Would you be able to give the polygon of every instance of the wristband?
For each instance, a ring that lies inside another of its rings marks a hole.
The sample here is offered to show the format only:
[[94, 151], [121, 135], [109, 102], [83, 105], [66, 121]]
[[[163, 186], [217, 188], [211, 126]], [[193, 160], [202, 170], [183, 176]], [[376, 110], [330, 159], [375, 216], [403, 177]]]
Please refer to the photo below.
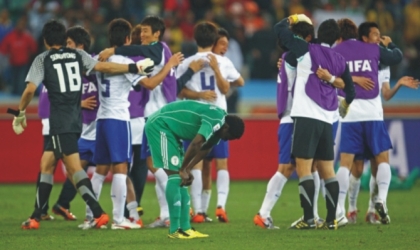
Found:
[[137, 74], [139, 70], [138, 69], [137, 65], [133, 63], [134, 64], [129, 64], [128, 67], [128, 72], [130, 73]]
[[336, 78], [333, 74], [332, 76], [328, 82], [332, 84], [333, 84]]

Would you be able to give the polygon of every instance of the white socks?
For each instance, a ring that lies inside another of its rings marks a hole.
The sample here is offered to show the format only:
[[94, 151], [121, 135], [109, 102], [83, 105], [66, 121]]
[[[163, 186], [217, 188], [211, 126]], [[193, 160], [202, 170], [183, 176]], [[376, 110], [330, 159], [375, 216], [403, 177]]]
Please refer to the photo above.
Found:
[[370, 196], [369, 203], [368, 212], [372, 212], [374, 213], [376, 212], [375, 207], [375, 202], [377, 198], [377, 188], [376, 179], [375, 177], [371, 175], [370, 180], [369, 186]]
[[[91, 179], [92, 187], [94, 193], [96, 197], [97, 201], [99, 201], [99, 199], [104, 180], [105, 180], [106, 176], [98, 174], [99, 173], [94, 172]], [[86, 219], [90, 220], [93, 219], [93, 214], [89, 206], [86, 203]]]
[[116, 224], [117, 224], [121, 223], [124, 219], [124, 207], [126, 200], [127, 188], [126, 181], [127, 175], [118, 173], [113, 175], [113, 178], [111, 186], [111, 197], [113, 205], [113, 219]]
[[383, 162], [378, 165], [378, 169], [376, 177], [376, 181], [378, 186], [378, 199], [384, 203], [385, 205], [386, 203], [387, 197], [390, 183], [391, 179], [391, 172], [390, 165], [387, 163]]
[[271, 211], [281, 194], [281, 192], [288, 179], [281, 173], [277, 171], [276, 172], [270, 180], [267, 186], [267, 191], [263, 202], [261, 207], [259, 211], [259, 213], [262, 218], [266, 218], [270, 216]]
[[166, 192], [165, 194], [166, 189], [166, 185], [168, 180], [168, 176], [162, 168], [160, 168], [154, 173], [156, 181], [155, 188], [160, 208], [160, 216], [159, 216], [162, 220], [168, 218], [169, 218], [169, 211], [167, 202], [166, 197]]
[[314, 216], [315, 218], [319, 218], [318, 211], [318, 199], [320, 188], [320, 179], [319, 175], [317, 171], [313, 172], [312, 174], [314, 182], [315, 189], [314, 192], [314, 199], [313, 210]]
[[345, 167], [340, 167], [337, 172], [336, 175], [336, 177], [339, 183], [339, 197], [338, 202], [340, 206], [343, 213], [345, 214], [345, 200], [349, 186], [349, 170]]
[[138, 221], [140, 218], [137, 211], [138, 203], [135, 201], [133, 201], [129, 203], [126, 206], [126, 207], [129, 212], [129, 216], [134, 219], [134, 222]]
[[358, 178], [354, 177], [351, 173], [349, 180], [349, 192], [348, 196], [349, 206], [349, 212], [353, 211], [357, 211], [357, 200], [360, 188], [360, 178]]
[[191, 173], [193, 175], [194, 179], [191, 185], [190, 192], [191, 196], [191, 200], [195, 214], [202, 213], [205, 211], [202, 208], [202, 191], [203, 187], [202, 178], [202, 170], [198, 169], [193, 169], [192, 168]]
[[325, 199], [326, 192], [325, 191], [325, 183], [323, 179], [321, 179], [320, 182], [320, 188], [323, 198]]
[[203, 190], [201, 196], [201, 207], [203, 212], [206, 213], [207, 213], [210, 201], [211, 195], [211, 190]]
[[[218, 170], [217, 173], [217, 190], [218, 194], [217, 203], [217, 207], [221, 207], [224, 209], [225, 209], [226, 201], [228, 196], [229, 190], [230, 179], [229, 174], [227, 170]], [[201, 179], [201, 174], [200, 177]], [[201, 188], [200, 191], [201, 193]]]

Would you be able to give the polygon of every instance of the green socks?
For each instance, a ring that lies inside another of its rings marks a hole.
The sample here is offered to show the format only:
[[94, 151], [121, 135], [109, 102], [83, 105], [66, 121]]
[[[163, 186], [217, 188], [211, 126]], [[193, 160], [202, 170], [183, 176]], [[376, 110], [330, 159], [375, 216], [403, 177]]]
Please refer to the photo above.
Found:
[[[181, 208], [182, 201], [181, 196], [181, 189], [180, 185], [181, 183], [181, 179], [179, 175], [169, 175], [168, 177], [168, 181], [166, 187], [165, 194], [166, 192], [166, 199], [168, 204], [170, 221], [169, 233], [171, 234], [176, 232], [181, 226], [180, 222], [182, 209]], [[188, 219], [188, 224], [189, 222], [189, 217]]]
[[188, 191], [188, 187], [181, 187], [180, 194], [181, 192], [181, 210], [180, 225], [182, 230], [185, 231], [191, 229], [190, 218], [190, 197]]

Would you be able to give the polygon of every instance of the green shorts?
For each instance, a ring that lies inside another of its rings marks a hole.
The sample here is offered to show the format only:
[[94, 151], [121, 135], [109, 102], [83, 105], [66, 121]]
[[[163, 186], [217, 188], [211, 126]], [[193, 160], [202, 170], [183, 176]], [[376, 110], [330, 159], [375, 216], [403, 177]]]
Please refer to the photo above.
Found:
[[172, 132], [163, 124], [156, 120], [152, 123], [146, 123], [145, 127], [145, 131], [148, 143], [151, 152], [153, 163], [154, 168], [162, 168], [175, 171], [179, 171], [181, 167], [183, 160], [184, 156], [184, 152], [182, 142], [174, 136]]

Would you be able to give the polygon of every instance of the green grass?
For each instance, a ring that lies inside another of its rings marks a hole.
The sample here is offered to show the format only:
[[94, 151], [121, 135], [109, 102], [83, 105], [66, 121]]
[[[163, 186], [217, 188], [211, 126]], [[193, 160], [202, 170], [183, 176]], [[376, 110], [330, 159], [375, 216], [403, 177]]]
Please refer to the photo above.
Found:
[[[84, 205], [82, 199], [78, 196], [72, 204], [72, 212], [80, 218], [75, 222], [69, 222], [59, 218], [53, 221], [42, 221], [40, 230], [25, 231], [20, 229], [20, 225], [33, 210], [34, 196], [35, 190], [34, 185], [0, 185], [0, 249], [153, 249], [271, 249], [275, 248], [290, 249], [308, 248], [317, 249], [321, 247], [328, 249], [419, 249], [420, 239], [419, 229], [420, 215], [419, 207], [420, 182], [410, 191], [391, 191], [388, 197], [388, 203], [392, 224], [388, 225], [368, 225], [363, 221], [368, 202], [368, 193], [362, 191], [359, 198], [359, 208], [361, 212], [356, 225], [349, 225], [337, 231], [325, 231], [321, 230], [301, 231], [287, 230], [288, 226], [303, 213], [299, 205], [296, 181], [291, 181], [285, 186], [281, 198], [271, 213], [276, 225], [280, 226], [280, 230], [264, 230], [253, 225], [253, 217], [259, 210], [265, 191], [267, 182], [232, 182], [227, 207], [230, 222], [226, 225], [216, 222], [194, 225], [199, 231], [210, 234], [210, 238], [205, 239], [181, 240], [171, 240], [166, 237], [167, 229], [144, 229], [128, 231], [100, 230], [81, 230], [76, 227], [84, 218]], [[148, 184], [146, 188], [143, 203], [145, 214], [142, 220], [147, 224], [153, 221], [158, 215], [158, 207], [153, 184]], [[110, 185], [106, 184], [102, 190], [101, 203], [104, 209], [111, 215], [112, 209], [110, 197]], [[51, 205], [57, 199], [61, 186], [56, 184], [52, 192]], [[217, 191], [213, 190], [213, 195], [209, 213], [214, 219], [214, 209]], [[320, 215], [325, 215], [325, 204], [322, 196], [319, 200]]]

